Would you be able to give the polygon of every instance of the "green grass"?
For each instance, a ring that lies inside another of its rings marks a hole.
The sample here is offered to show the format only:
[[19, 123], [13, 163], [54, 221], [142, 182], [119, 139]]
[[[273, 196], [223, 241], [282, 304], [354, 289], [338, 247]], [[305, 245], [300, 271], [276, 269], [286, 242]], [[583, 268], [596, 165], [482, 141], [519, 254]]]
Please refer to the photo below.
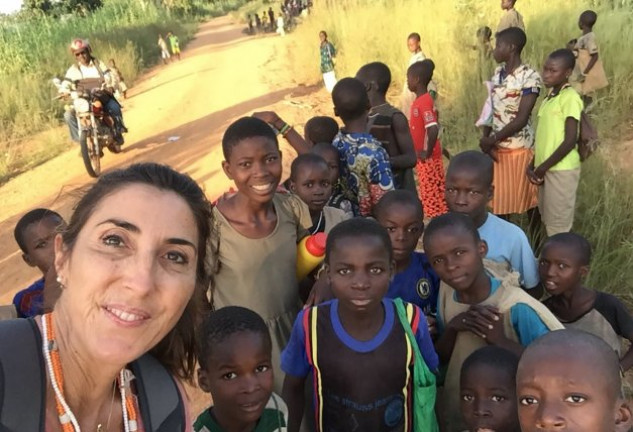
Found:
[[145, 68], [159, 62], [157, 35], [169, 31], [178, 35], [183, 46], [193, 37], [200, 19], [224, 14], [245, 4], [249, 0], [185, 1], [173, 1], [177, 5], [182, 3], [187, 6], [168, 9], [156, 6], [156, 2], [136, 0], [106, 0], [102, 8], [85, 17], [73, 16], [58, 18], [42, 16], [29, 18], [3, 18], [0, 22], [0, 184], [15, 174], [47, 160], [72, 145], [68, 137], [55, 133], [47, 140], [29, 140], [31, 136], [41, 131], [57, 127], [61, 122], [64, 104], [52, 100], [56, 91], [50, 80], [55, 76], [63, 76], [74, 60], [68, 49], [71, 40], [78, 37], [90, 39], [94, 54], [104, 61], [114, 58], [128, 85], [132, 85]]
[[[485, 94], [477, 51], [472, 48], [476, 43], [477, 28], [488, 25], [494, 32], [502, 12], [497, 1], [462, 0], [330, 0], [316, 3], [311, 15], [293, 35], [289, 55], [295, 67], [294, 74], [296, 81], [309, 84], [320, 82], [318, 43], [318, 31], [325, 30], [338, 50], [336, 69], [338, 77], [353, 76], [362, 65], [372, 61], [382, 61], [391, 68], [393, 80], [389, 95], [396, 104], [403, 84], [409, 56], [406, 47], [406, 36], [413, 31], [421, 34], [423, 52], [436, 63], [435, 81], [439, 84], [440, 118], [444, 128], [443, 143], [452, 153], [477, 147], [480, 131], [473, 125], [480, 111]], [[595, 122], [605, 143], [618, 141], [624, 133], [630, 133], [630, 120], [633, 109], [633, 56], [628, 54], [633, 43], [633, 0], [582, 0], [571, 2], [564, 0], [520, 0], [517, 7], [524, 17], [528, 42], [523, 55], [524, 60], [539, 70], [548, 54], [580, 34], [577, 24], [579, 13], [590, 8], [598, 12], [598, 21], [594, 29], [601, 49], [600, 55], [610, 80], [610, 86], [599, 93], [593, 113], [596, 117]], [[589, 284], [599, 289], [620, 294], [631, 300], [629, 289], [633, 275], [633, 185], [630, 173], [623, 173], [613, 168], [614, 159], [605, 152], [601, 152], [583, 165], [575, 229], [588, 237], [595, 249]]]

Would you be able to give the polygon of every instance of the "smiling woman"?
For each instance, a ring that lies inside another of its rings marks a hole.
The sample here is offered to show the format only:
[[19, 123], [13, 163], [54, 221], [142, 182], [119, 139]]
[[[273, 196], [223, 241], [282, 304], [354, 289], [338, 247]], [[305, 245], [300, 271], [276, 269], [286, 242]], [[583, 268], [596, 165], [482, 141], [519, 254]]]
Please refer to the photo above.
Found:
[[[40, 356], [39, 370], [26, 372], [40, 373], [47, 386], [33, 390], [40, 392], [45, 411], [38, 411], [36, 407], [21, 407], [23, 418], [26, 410], [38, 420], [39, 430], [76, 432], [80, 430], [169, 431], [186, 430], [189, 425], [184, 395], [176, 378], [191, 380], [195, 364], [194, 329], [208, 303], [205, 295], [210, 282], [205, 262], [210, 231], [211, 210], [203, 192], [192, 179], [165, 166], [154, 164], [138, 164], [103, 176], [79, 202], [66, 231], [55, 239], [55, 262], [61, 294], [53, 312], [29, 321], [6, 321], [0, 327], [0, 343], [4, 348], [23, 343], [13, 330], [20, 329], [33, 340], [43, 340], [40, 353], [34, 348], [31, 357], [23, 359], [0, 354], [0, 363], [5, 372], [12, 362], [31, 361]], [[33, 430], [8, 415], [3, 408], [0, 423], [10, 430]], [[0, 380], [0, 394], [4, 394], [4, 406], [10, 406], [13, 393], [10, 380]], [[160, 404], [161, 414], [156, 418], [156, 404]]]

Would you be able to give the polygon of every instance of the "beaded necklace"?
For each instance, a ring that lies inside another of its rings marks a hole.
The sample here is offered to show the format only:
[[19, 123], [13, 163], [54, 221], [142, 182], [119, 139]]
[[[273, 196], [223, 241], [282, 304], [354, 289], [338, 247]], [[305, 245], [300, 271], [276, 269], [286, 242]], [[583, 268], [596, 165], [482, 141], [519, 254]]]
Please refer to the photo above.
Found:
[[[58, 348], [55, 338], [55, 331], [52, 320], [52, 313], [47, 313], [42, 318], [42, 329], [44, 334], [42, 346], [48, 372], [55, 395], [55, 399], [57, 412], [63, 432], [82, 432], [77, 420], [67, 403], [63, 394], [63, 375]], [[123, 423], [125, 432], [133, 432], [138, 431], [138, 415], [133, 395], [126, 390], [126, 385], [130, 379], [125, 368], [121, 370], [117, 381], [121, 397], [122, 410], [123, 416]], [[98, 425], [98, 431], [101, 432], [101, 425]]]

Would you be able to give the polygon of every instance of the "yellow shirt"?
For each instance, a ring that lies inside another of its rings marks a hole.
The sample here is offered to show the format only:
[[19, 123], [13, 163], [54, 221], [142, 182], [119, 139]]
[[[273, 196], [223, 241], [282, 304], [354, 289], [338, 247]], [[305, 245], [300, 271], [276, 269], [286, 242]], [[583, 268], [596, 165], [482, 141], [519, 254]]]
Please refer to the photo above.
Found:
[[[554, 96], [548, 96], [541, 105], [538, 114], [538, 123], [536, 131], [535, 150], [535, 167], [537, 167], [550, 157], [563, 142], [565, 137], [565, 125], [566, 119], [570, 117], [579, 121], [583, 108], [583, 103], [578, 93], [571, 86], [567, 86]], [[576, 146], [558, 163], [549, 169], [553, 171], [564, 170], [572, 170], [580, 167], [580, 158]]]

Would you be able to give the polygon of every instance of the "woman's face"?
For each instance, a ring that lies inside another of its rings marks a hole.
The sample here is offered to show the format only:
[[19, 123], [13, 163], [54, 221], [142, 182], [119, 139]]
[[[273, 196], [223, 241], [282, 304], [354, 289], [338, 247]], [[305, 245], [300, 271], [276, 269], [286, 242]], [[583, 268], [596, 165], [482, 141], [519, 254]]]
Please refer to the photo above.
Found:
[[118, 190], [100, 201], [81, 230], [72, 249], [68, 250], [59, 235], [55, 241], [57, 271], [65, 288], [55, 309], [58, 315], [56, 322], [68, 325], [66, 332], [77, 350], [102, 362], [123, 365], [137, 358], [155, 346], [178, 322], [195, 289], [198, 248], [198, 231], [194, 217], [186, 201], [174, 192], [161, 190], [148, 185], [132, 184]]

